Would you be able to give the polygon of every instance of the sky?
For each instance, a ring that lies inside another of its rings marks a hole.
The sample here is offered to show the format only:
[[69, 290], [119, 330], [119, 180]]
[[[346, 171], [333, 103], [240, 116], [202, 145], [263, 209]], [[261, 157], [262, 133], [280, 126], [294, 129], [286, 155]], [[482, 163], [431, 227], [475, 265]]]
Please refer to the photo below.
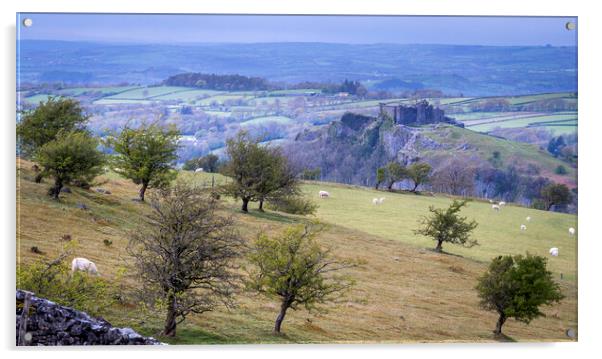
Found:
[[[122, 43], [150, 43], [165, 44], [188, 43], [246, 43], [269, 42], [319, 42], [356, 44], [377, 43], [479, 45], [502, 46], [517, 45], [524, 46], [577, 46], [577, 31], [568, 31], [565, 26], [568, 21], [577, 22], [577, 18], [565, 17], [467, 17], [357, 16], [312, 16], [196, 15], [102, 14], [54, 14], [20, 13], [17, 17], [19, 39], [33, 39]], [[31, 27], [22, 26], [24, 18], [30, 18], [33, 22]]]

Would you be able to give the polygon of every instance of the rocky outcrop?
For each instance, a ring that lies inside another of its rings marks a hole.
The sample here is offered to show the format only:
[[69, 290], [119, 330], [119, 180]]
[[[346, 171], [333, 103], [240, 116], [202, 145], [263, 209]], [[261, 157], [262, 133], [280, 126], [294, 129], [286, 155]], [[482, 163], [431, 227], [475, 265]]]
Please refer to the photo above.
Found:
[[116, 328], [106, 321], [102, 319], [93, 318], [87, 314], [68, 307], [61, 306], [51, 301], [30, 295], [28, 315], [23, 316], [23, 310], [27, 293], [21, 290], [16, 290], [16, 311], [17, 345], [45, 346], [68, 345], [158, 345], [163, 344], [151, 337], [144, 337], [130, 328]]
[[321, 168], [322, 180], [351, 184], [372, 185], [376, 182], [376, 169], [385, 165], [391, 161], [396, 161], [404, 165], [408, 165], [419, 160], [425, 160], [423, 154], [430, 151], [439, 150], [446, 146], [425, 135], [425, 132], [431, 131], [435, 125], [427, 127], [412, 127], [394, 123], [391, 118], [385, 116], [377, 117], [349, 114], [345, 114], [340, 121], [333, 121], [328, 125], [312, 131], [305, 131], [299, 134], [287, 148], [287, 155], [298, 168]]

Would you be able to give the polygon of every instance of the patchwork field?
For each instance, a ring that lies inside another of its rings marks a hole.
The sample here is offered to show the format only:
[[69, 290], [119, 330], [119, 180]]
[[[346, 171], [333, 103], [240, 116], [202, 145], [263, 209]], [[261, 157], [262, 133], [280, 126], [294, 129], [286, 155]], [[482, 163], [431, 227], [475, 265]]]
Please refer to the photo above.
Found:
[[[79, 87], [31, 92], [19, 91], [19, 101], [30, 106], [46, 100], [49, 95], [71, 97], [95, 107], [93, 115], [95, 123], [111, 125], [115, 121], [125, 121], [133, 116], [131, 111], [142, 111], [150, 105], [158, 109], [164, 107], [165, 118], [177, 115], [184, 106], [189, 116], [202, 115], [204, 120], [184, 135], [196, 135], [201, 127], [206, 130], [212, 127], [206, 119], [226, 122], [235, 126], [244, 126], [252, 124], [263, 124], [261, 119], [278, 118], [288, 118], [286, 133], [277, 135], [284, 139], [292, 139], [303, 126], [319, 126], [338, 119], [346, 112], [354, 112], [375, 116], [379, 114], [379, 103], [410, 105], [420, 99], [398, 97], [378, 99], [364, 99], [338, 94], [326, 94], [316, 89], [300, 89], [265, 91], [222, 91], [173, 86], [144, 86]], [[486, 133], [496, 129], [533, 128], [547, 129], [553, 136], [573, 134], [577, 132], [577, 98], [574, 93], [562, 92], [560, 93], [532, 94], [521, 96], [491, 97], [433, 97], [421, 98], [446, 111], [446, 115], [461, 121], [469, 130]], [[503, 103], [505, 107], [490, 110], [487, 103]], [[103, 106], [112, 106], [110, 115], [104, 116]], [[200, 143], [212, 142], [212, 138], [200, 136]], [[276, 120], [281, 125], [284, 121]], [[562, 109], [568, 106], [571, 110]]]
[[[284, 336], [273, 336], [271, 330], [277, 311], [277, 303], [243, 291], [237, 296], [238, 307], [192, 316], [179, 328], [178, 337], [169, 341], [173, 343], [228, 343], [417, 342], [474, 342], [491, 341], [496, 315], [480, 310], [474, 287], [490, 258], [502, 254], [531, 252], [549, 257], [549, 265], [566, 298], [558, 305], [543, 309], [548, 316], [534, 320], [529, 326], [510, 320], [505, 327], [507, 340], [530, 341], [570, 340], [565, 335], [566, 328], [577, 328], [576, 237], [568, 236], [568, 226], [576, 227], [577, 216], [546, 212], [508, 205], [499, 213], [492, 211], [489, 203], [472, 202], [463, 214], [480, 222], [474, 236], [481, 245], [468, 249], [444, 244], [445, 255], [431, 252], [434, 242], [413, 234], [420, 216], [426, 214], [430, 204], [439, 207], [448, 205], [452, 199], [446, 197], [391, 193], [329, 183], [306, 182], [302, 190], [320, 205], [316, 217], [331, 226], [320, 238], [320, 243], [331, 248], [338, 258], [361, 259], [364, 264], [347, 272], [358, 281], [352, 291], [337, 304], [329, 305], [324, 313], [290, 312], [283, 325]], [[45, 195], [49, 182], [34, 184], [30, 161], [19, 161], [17, 182], [18, 220], [17, 264], [54, 257], [63, 244], [59, 237], [69, 233], [79, 244], [75, 255], [89, 258], [96, 262], [102, 275], [111, 279], [128, 258], [124, 250], [129, 235], [149, 206], [132, 201], [138, 191], [136, 186], [112, 173], [103, 175], [101, 187], [111, 191], [110, 195], [74, 188], [72, 193], [62, 195], [59, 203]], [[261, 231], [273, 234], [292, 224], [303, 223], [306, 218], [270, 211], [258, 212], [253, 204], [250, 214], [244, 215], [239, 212], [239, 203], [226, 198], [222, 214], [234, 216], [242, 237], [249, 242]], [[156, 334], [161, 325], [161, 313], [144, 313], [130, 306], [115, 308], [107, 319], [115, 325], [129, 326], [146, 334]], [[181, 172], [180, 179], [207, 186], [214, 180], [218, 186], [228, 180], [217, 174]], [[546, 253], [551, 246], [560, 248], [560, 256], [552, 258]], [[318, 190], [330, 191], [330, 199], [318, 199]], [[381, 207], [372, 204], [373, 197], [386, 197]], [[37, 245], [45, 254], [34, 254], [28, 249]], [[113, 245], [107, 248], [103, 243], [104, 239], [113, 240]], [[77, 203], [85, 204], [89, 210], [77, 209]], [[528, 229], [522, 233], [519, 228], [524, 222]], [[525, 222], [525, 216], [532, 216], [531, 222]], [[135, 278], [130, 278], [128, 283], [135, 284]]]

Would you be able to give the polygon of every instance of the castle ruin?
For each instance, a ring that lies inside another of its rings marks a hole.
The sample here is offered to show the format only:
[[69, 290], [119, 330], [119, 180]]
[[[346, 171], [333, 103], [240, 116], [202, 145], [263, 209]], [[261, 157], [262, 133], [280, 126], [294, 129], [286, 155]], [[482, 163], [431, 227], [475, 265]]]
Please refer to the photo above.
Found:
[[450, 117], [445, 116], [444, 111], [431, 105], [425, 100], [419, 102], [414, 106], [407, 106], [400, 104], [392, 104], [380, 103], [380, 115], [387, 115], [393, 119], [396, 124], [409, 125], [417, 126], [422, 125], [440, 123], [446, 123], [461, 127], [465, 127], [463, 124]]

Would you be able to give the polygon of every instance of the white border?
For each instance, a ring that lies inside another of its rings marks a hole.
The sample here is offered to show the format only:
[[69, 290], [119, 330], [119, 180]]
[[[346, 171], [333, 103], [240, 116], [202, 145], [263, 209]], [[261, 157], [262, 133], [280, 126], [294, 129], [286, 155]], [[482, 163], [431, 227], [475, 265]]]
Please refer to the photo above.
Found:
[[[2, 41], [2, 80], [0, 102], [3, 115], [0, 132], [3, 136], [1, 161], [3, 198], [0, 217], [3, 236], [2, 294], [3, 326], [0, 334], [1, 348], [11, 356], [65, 358], [88, 356], [101, 358], [107, 355], [143, 355], [152, 358], [160, 358], [178, 351], [177, 355], [208, 357], [281, 358], [304, 358], [308, 356], [383, 357], [423, 357], [502, 358], [541, 355], [551, 358], [587, 357], [598, 351], [596, 345], [602, 332], [599, 328], [600, 322], [600, 262], [598, 253], [602, 253], [601, 240], [596, 224], [600, 219], [600, 180], [602, 176], [600, 141], [602, 129], [600, 66], [602, 62], [600, 47], [602, 12], [595, 8], [595, 1], [557, 0], [538, 1], [512, 0], [483, 1], [467, 0], [417, 0], [413, 1], [363, 0], [295, 0], [265, 1], [223, 0], [210, 2], [177, 0], [151, 2], [115, 0], [98, 0], [94, 1], [68, 0], [36, 1], [32, 0], [1, 1]], [[530, 15], [579, 16], [579, 126], [580, 146], [579, 181], [579, 237], [579, 342], [552, 344], [496, 344], [474, 345], [457, 344], [401, 345], [359, 345], [215, 346], [164, 348], [152, 351], [136, 348], [112, 348], [89, 350], [84, 355], [81, 349], [14, 350], [14, 319], [15, 207], [15, 127], [14, 120], [15, 86], [15, 12], [125, 12], [148, 13], [250, 13], [273, 14], [387, 14], [414, 15]]]

